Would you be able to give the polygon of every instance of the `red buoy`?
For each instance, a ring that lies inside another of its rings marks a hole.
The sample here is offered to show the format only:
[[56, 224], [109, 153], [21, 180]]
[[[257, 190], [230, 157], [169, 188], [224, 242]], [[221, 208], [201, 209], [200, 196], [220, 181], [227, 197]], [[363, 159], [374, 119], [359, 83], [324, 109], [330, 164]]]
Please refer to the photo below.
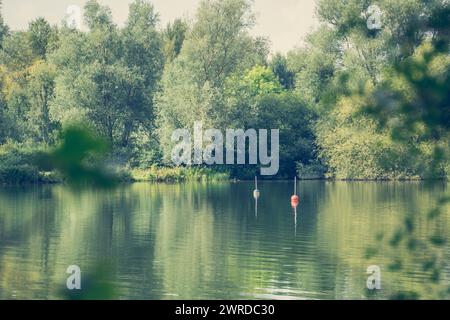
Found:
[[300, 201], [298, 196], [297, 195], [293, 195], [291, 198], [291, 206], [295, 208], [296, 207], [298, 206], [299, 202]]

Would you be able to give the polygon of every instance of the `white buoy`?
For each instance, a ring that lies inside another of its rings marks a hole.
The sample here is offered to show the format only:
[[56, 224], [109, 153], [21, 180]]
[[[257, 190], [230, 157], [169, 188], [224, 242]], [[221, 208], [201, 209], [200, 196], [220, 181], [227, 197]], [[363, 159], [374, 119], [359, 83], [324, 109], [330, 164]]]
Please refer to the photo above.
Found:
[[258, 199], [260, 196], [260, 191], [258, 190], [257, 183], [257, 178], [255, 175], [255, 188], [253, 192], [253, 195], [254, 199]]
[[255, 201], [255, 217], [259, 216], [258, 215], [258, 199], [260, 196], [260, 191], [258, 190], [257, 183], [257, 178], [255, 175], [255, 188], [253, 192], [253, 196]]

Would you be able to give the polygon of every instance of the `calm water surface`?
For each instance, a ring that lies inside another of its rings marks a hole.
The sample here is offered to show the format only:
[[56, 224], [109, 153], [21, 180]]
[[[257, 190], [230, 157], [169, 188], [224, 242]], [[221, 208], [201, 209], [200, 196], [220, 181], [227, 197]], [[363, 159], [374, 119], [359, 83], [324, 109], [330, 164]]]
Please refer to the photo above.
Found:
[[[90, 274], [101, 264], [110, 266], [107, 277], [121, 299], [343, 299], [386, 298], [397, 290], [419, 291], [423, 298], [433, 296], [427, 287], [430, 281], [415, 259], [427, 253], [419, 251], [412, 255], [400, 246], [395, 252], [384, 240], [377, 242], [376, 236], [392, 234], [408, 214], [417, 214], [419, 223], [416, 228], [419, 239], [426, 239], [438, 232], [449, 234], [450, 212], [445, 209], [438, 225], [428, 223], [425, 215], [448, 189], [445, 183], [428, 184], [417, 182], [391, 183], [357, 182], [300, 182], [298, 186], [301, 202], [295, 214], [289, 202], [293, 187], [292, 182], [260, 182], [261, 197], [256, 208], [252, 195], [253, 183], [134, 184], [107, 191], [89, 189], [76, 191], [64, 186], [0, 187], [0, 299], [59, 299], [66, 282], [68, 265], [79, 265], [83, 276]], [[366, 289], [366, 270], [369, 265], [380, 265], [382, 272], [382, 290], [370, 294]], [[387, 269], [391, 260], [401, 256], [405, 272], [393, 273]], [[450, 245], [443, 248], [439, 258], [450, 262]], [[379, 256], [368, 258], [365, 254], [368, 247], [377, 247]], [[450, 270], [444, 270], [442, 277], [444, 284], [450, 277]]]

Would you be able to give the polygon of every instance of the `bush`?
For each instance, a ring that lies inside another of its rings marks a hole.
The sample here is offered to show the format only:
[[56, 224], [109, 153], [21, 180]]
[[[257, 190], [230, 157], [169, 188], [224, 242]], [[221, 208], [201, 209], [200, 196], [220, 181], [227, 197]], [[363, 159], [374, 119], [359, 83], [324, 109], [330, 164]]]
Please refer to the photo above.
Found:
[[146, 169], [131, 169], [130, 174], [132, 181], [141, 182], [172, 182], [195, 181], [215, 181], [228, 180], [230, 176], [225, 172], [217, 172], [210, 168], [198, 167], [192, 167], [188, 168], [184, 167], [159, 167], [153, 166]]
[[319, 121], [316, 126], [316, 133], [319, 159], [328, 167], [327, 177], [342, 180], [404, 180], [419, 179], [442, 178], [445, 174], [443, 168], [433, 168], [434, 158], [435, 142], [422, 141], [418, 135], [411, 135], [406, 142], [395, 139], [388, 128], [381, 127], [373, 120], [362, 117], [357, 111], [365, 101], [361, 97], [342, 98], [336, 109]]
[[32, 183], [36, 183], [40, 181], [39, 173], [36, 167], [29, 165], [24, 165], [8, 166], [0, 165], [0, 182], [3, 183], [13, 184]]
[[36, 149], [21, 145], [8, 143], [0, 146], [0, 184], [14, 184], [37, 183], [53, 183], [62, 180], [56, 173], [44, 172], [40, 172], [38, 168], [35, 164], [36, 157], [39, 151]]
[[297, 163], [297, 176], [301, 179], [306, 180], [310, 180], [325, 179], [326, 167], [319, 163], [311, 163], [307, 165], [306, 165], [302, 163]]

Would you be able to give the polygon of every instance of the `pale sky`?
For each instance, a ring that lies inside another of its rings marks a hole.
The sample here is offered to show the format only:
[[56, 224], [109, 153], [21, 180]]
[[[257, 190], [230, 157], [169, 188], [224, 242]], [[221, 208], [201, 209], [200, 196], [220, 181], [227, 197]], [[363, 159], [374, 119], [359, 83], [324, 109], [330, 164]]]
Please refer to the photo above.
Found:
[[[303, 38], [317, 23], [315, 16], [315, 0], [254, 0], [254, 9], [257, 14], [257, 25], [251, 32], [255, 35], [265, 36], [269, 38], [272, 44], [272, 51], [285, 53], [296, 46], [300, 45]], [[44, 17], [52, 24], [59, 24], [65, 16], [67, 8], [71, 5], [78, 5], [82, 7], [87, 0], [3, 0], [3, 7], [2, 11], [5, 22], [14, 30], [22, 30], [27, 28], [29, 21], [38, 17]], [[151, 0], [160, 16], [162, 26], [178, 17], [193, 17], [198, 4], [201, 0]], [[114, 20], [120, 26], [126, 20], [128, 12], [128, 5], [133, 0], [99, 0], [100, 4], [107, 5], [111, 8]]]

